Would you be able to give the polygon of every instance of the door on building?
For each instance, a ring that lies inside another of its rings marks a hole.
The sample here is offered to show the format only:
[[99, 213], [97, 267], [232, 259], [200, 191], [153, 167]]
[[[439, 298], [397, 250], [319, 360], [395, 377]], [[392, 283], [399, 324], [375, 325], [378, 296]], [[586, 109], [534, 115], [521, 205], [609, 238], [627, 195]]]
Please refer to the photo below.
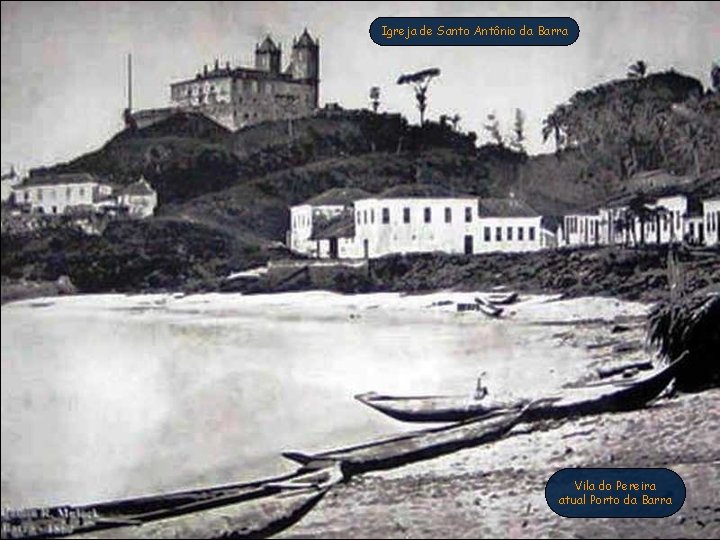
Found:
[[464, 254], [469, 255], [473, 254], [473, 236], [471, 235], [466, 235], [464, 238]]
[[364, 258], [367, 259], [369, 258], [369, 241], [368, 239], [364, 239], [363, 242]]
[[338, 257], [338, 239], [336, 238], [330, 238], [329, 241], [329, 255], [331, 259], [337, 259]]

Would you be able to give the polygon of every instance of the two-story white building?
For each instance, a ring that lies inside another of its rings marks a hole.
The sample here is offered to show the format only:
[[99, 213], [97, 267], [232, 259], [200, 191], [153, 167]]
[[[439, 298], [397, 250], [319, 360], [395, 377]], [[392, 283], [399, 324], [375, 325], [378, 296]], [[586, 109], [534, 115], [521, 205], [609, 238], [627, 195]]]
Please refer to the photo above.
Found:
[[[333, 188], [298, 205], [291, 207], [290, 212], [290, 228], [286, 236], [286, 244], [292, 251], [313, 257], [329, 256], [330, 245], [329, 239], [314, 237], [322, 230], [327, 229], [330, 221], [339, 217], [347, 207], [352, 209], [353, 201], [370, 196], [366, 191], [354, 188]], [[320, 252], [326, 243], [327, 254]], [[328, 240], [328, 242], [320, 242], [320, 240]], [[333, 255], [335, 255], [336, 250], [333, 248]]]
[[472, 254], [496, 251], [518, 252], [557, 246], [556, 232], [540, 214], [521, 201], [514, 198], [502, 199], [480, 199], [475, 196], [455, 193], [441, 187], [424, 184], [397, 185], [375, 196], [356, 192], [348, 193], [332, 189], [290, 210], [291, 228], [288, 232], [288, 245], [291, 250], [318, 258], [375, 258], [391, 254], [427, 253]]
[[717, 196], [702, 200], [702, 207], [704, 226], [704, 235], [705, 245], [712, 246], [716, 246], [720, 245], [720, 196]]
[[426, 253], [434, 252], [471, 254], [475, 252], [474, 244], [477, 222], [477, 197], [453, 193], [443, 188], [421, 184], [395, 186], [374, 197], [357, 200], [354, 206], [355, 230], [355, 245], [354, 256], [374, 258], [389, 254]]
[[64, 214], [67, 208], [84, 206], [90, 208], [103, 201], [110, 200], [113, 186], [88, 173], [65, 173], [61, 174], [37, 175], [28, 177], [20, 184], [13, 187], [13, 198], [16, 205], [26, 206], [32, 211], [45, 214]]

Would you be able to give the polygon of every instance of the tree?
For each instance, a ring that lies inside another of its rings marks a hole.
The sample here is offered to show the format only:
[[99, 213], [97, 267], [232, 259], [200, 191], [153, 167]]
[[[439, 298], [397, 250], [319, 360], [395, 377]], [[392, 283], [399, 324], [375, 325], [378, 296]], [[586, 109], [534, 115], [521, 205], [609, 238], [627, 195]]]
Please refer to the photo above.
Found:
[[461, 117], [460, 115], [456, 113], [451, 118], [450, 116], [449, 120], [452, 125], [454, 131], [458, 131], [458, 128]]
[[641, 79], [645, 77], [647, 73], [648, 67], [647, 63], [643, 60], [639, 60], [632, 64], [628, 68], [627, 76], [631, 79]]
[[521, 109], [517, 108], [515, 110], [515, 119], [513, 127], [513, 137], [510, 143], [512, 149], [518, 152], [524, 152], [524, 142], [526, 138], [524, 132], [525, 116]]
[[494, 112], [487, 115], [487, 122], [483, 127], [488, 133], [492, 140], [499, 146], [504, 146], [504, 140], [500, 131], [499, 126], [499, 122]]
[[373, 113], [377, 113], [379, 107], [380, 101], [380, 87], [376, 86], [371, 87], [369, 95], [373, 109]]
[[432, 80], [440, 75], [440, 69], [436, 68], [430, 68], [414, 73], [401, 75], [397, 80], [397, 84], [401, 85], [405, 84], [409, 84], [413, 86], [418, 109], [420, 113], [420, 125], [424, 126], [424, 117], [427, 106], [427, 92], [429, 85]]

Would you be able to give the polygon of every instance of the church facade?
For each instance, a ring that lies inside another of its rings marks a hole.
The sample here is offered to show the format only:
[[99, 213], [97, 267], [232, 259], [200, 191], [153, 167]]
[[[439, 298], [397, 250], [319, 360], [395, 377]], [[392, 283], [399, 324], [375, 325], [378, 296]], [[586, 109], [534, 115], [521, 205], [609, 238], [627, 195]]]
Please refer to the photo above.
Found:
[[282, 49], [268, 35], [261, 44], [256, 45], [254, 68], [244, 67], [231, 67], [229, 61], [223, 66], [216, 60], [213, 68], [204, 67], [194, 78], [170, 84], [172, 109], [202, 113], [229, 129], [234, 130], [265, 121], [278, 120], [307, 116], [318, 108], [319, 66], [319, 41], [312, 38], [306, 28], [299, 38], [294, 39], [289, 64], [283, 69]]

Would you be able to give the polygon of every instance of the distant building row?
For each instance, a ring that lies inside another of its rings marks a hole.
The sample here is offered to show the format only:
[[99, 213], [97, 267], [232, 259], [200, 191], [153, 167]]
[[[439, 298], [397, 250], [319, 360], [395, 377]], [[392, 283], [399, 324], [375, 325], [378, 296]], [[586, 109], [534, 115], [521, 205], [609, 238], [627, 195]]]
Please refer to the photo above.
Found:
[[519, 252], [566, 246], [686, 242], [711, 246], [720, 245], [720, 196], [700, 200], [684, 194], [672, 194], [656, 198], [643, 205], [615, 202], [589, 212], [573, 213], [561, 217], [543, 216], [525, 203], [513, 197], [502, 199], [457, 195], [436, 187], [418, 184], [397, 186], [376, 196], [354, 188], [335, 188], [290, 209], [290, 227], [286, 236], [287, 246], [294, 252], [317, 258], [375, 258], [390, 254], [442, 252], [452, 254], [473, 254], [491, 252]]
[[51, 215], [86, 212], [114, 213], [136, 218], [143, 218], [153, 215], [157, 204], [157, 193], [142, 176], [135, 182], [127, 186], [115, 187], [88, 173], [66, 173], [68, 174], [30, 176], [20, 183], [12, 187], [12, 200], [14, 204], [30, 212]]
[[457, 195], [436, 187], [418, 184], [397, 186], [375, 196], [358, 189], [332, 189], [290, 209], [290, 229], [287, 234], [287, 244], [292, 251], [318, 258], [374, 258], [394, 253], [414, 253], [435, 252], [471, 254], [495, 251], [530, 251], [557, 245], [557, 226], [553, 219], [544, 217], [523, 202], [515, 198], [499, 199], [481, 199], [467, 195]]

